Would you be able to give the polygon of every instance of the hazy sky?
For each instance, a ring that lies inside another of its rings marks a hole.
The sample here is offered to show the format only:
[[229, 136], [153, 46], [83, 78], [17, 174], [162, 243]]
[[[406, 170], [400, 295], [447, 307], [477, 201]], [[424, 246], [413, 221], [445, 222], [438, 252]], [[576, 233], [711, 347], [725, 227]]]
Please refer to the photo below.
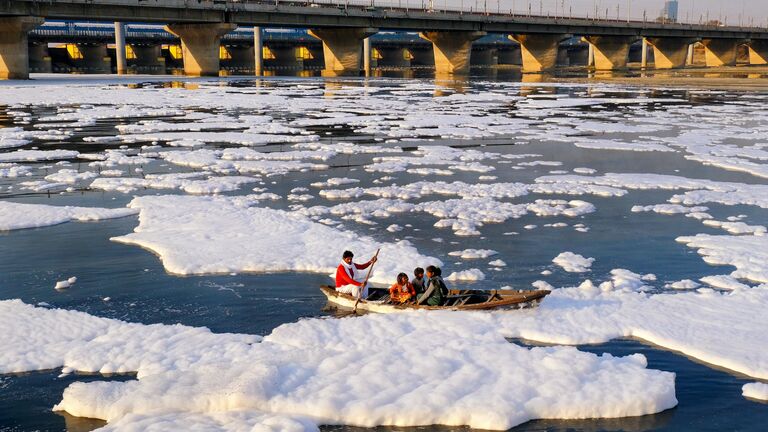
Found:
[[[519, 12], [527, 11], [529, 3], [534, 14], [538, 12], [541, 5], [544, 13], [553, 13], [557, 8], [558, 16], [563, 8], [566, 15], [572, 10], [574, 15], [593, 15], [596, 5], [602, 16], [609, 9], [609, 17], [616, 18], [618, 5], [621, 19], [627, 18], [627, 12], [631, 10], [631, 16], [636, 19], [642, 19], [644, 9], [649, 19], [657, 17], [664, 4], [664, 0], [464, 0], [465, 4], [486, 2], [489, 10], [495, 9], [500, 6], [501, 10], [510, 10], [514, 6], [515, 10]], [[746, 25], [752, 19], [756, 25], [766, 26], [768, 19], [768, 1], [762, 0], [679, 0], [679, 17], [681, 21], [697, 22], [701, 16], [705, 19], [708, 11], [710, 19], [727, 19], [728, 24], [739, 25], [740, 16], [743, 12], [742, 22]], [[442, 4], [444, 0], [434, 0], [438, 4]]]

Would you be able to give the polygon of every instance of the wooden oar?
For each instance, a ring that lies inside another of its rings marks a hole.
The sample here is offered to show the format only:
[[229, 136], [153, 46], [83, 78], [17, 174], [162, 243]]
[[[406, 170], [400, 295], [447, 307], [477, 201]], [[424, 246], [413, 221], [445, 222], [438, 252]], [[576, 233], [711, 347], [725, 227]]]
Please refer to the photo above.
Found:
[[[365, 279], [358, 292], [357, 298], [355, 304], [354, 303], [353, 313], [356, 313], [357, 308], [358, 304], [361, 299], [361, 296], [364, 289], [371, 274], [372, 269], [375, 264], [376, 261], [375, 261], [371, 263], [372, 264], [368, 267], [368, 271]], [[380, 248], [378, 248], [374, 257], [376, 260], [379, 254]]]

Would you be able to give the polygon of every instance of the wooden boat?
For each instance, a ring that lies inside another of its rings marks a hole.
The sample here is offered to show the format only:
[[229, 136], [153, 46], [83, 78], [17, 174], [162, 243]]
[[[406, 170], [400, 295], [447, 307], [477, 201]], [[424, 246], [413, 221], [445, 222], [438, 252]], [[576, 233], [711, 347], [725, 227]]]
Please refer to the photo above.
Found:
[[[365, 300], [360, 300], [357, 306], [358, 310], [382, 313], [390, 313], [408, 310], [443, 310], [462, 311], [501, 309], [518, 309], [537, 305], [551, 291], [545, 290], [455, 290], [450, 290], [445, 305], [439, 306], [433, 306], [410, 304], [393, 304], [389, 302], [388, 290], [384, 289], [371, 288], [369, 298]], [[344, 309], [354, 309], [356, 300], [352, 295], [337, 292], [333, 286], [323, 285], [319, 287], [332, 306]]]

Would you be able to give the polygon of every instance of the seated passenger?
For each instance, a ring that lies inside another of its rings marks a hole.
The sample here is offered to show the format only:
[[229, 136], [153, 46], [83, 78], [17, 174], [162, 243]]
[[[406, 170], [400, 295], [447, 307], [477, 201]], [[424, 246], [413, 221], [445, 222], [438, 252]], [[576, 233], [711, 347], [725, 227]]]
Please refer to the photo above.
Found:
[[369, 261], [363, 264], [353, 263], [353, 253], [350, 251], [344, 251], [341, 263], [337, 268], [336, 277], [336, 290], [341, 293], [351, 294], [355, 298], [367, 299], [368, 295], [368, 285], [362, 286], [365, 276], [363, 272], [358, 272], [355, 270], [362, 270], [367, 268], [377, 260], [375, 256]]
[[422, 294], [418, 296], [417, 304], [425, 304], [431, 306], [440, 306], [443, 302], [448, 293], [447, 288], [441, 277], [441, 270], [437, 267], [429, 265], [426, 269], [426, 274], [427, 280], [426, 291]]
[[397, 282], [390, 287], [389, 292], [392, 304], [401, 304], [406, 302], [415, 297], [416, 293], [412, 284], [408, 281], [408, 277], [404, 272], [397, 275]]
[[418, 266], [414, 271], [414, 277], [411, 282], [417, 294], [424, 292], [425, 288], [424, 269]]

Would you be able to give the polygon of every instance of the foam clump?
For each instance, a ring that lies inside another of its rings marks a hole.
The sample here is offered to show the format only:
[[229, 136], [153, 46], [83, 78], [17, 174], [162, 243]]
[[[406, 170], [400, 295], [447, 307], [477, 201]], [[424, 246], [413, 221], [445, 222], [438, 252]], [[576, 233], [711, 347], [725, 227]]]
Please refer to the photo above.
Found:
[[493, 250], [487, 249], [464, 249], [466, 250], [449, 252], [448, 255], [450, 256], [459, 257], [463, 259], [483, 259], [498, 254], [498, 252]]
[[[508, 342], [498, 328], [493, 315], [443, 312], [364, 316], [354, 319], [308, 319], [280, 326], [260, 342], [258, 336], [210, 333], [207, 329], [173, 325], [142, 325], [91, 316], [80, 312], [37, 308], [16, 300], [0, 302], [0, 321], [8, 331], [1, 333], [0, 371], [6, 372], [61, 367], [101, 373], [138, 371], [138, 381], [73, 383], [64, 392], [62, 401], [53, 408], [76, 416], [106, 419], [115, 428], [121, 425], [172, 422], [223, 422], [230, 417], [234, 424], [267, 423], [295, 427], [294, 431], [320, 424], [341, 424], [368, 427], [380, 425], [413, 426], [436, 424], [503, 430], [536, 418], [582, 418], [635, 416], [659, 412], [676, 405], [674, 374], [648, 369], [644, 355], [617, 357], [582, 352], [572, 347], [525, 348]], [[392, 380], [402, 364], [423, 366], [418, 379]], [[489, 357], [505, 367], [487, 367]], [[350, 373], [349, 364], [361, 365], [355, 373]]]
[[677, 237], [677, 241], [697, 250], [699, 254], [703, 256], [706, 263], [713, 265], [730, 265], [737, 268], [730, 275], [737, 279], [744, 279], [761, 283], [768, 283], [768, 242], [764, 236], [759, 235], [737, 236], [699, 234], [695, 236], [687, 236]]
[[588, 272], [592, 264], [595, 260], [594, 258], [585, 258], [584, 256], [570, 252], [562, 252], [551, 261], [562, 268], [567, 272], [578, 273]]
[[445, 279], [449, 281], [481, 281], [485, 279], [485, 274], [481, 270], [473, 268], [466, 270], [454, 272], [449, 275]]
[[121, 208], [112, 209], [102, 208], [46, 205], [42, 204], [27, 204], [4, 201], [0, 201], [0, 231], [6, 231], [29, 228], [34, 228], [55, 225], [71, 221], [94, 221], [129, 216], [137, 213], [135, 209]]
[[136, 245], [152, 250], [159, 255], [166, 270], [175, 274], [207, 274], [211, 273], [301, 271], [330, 274], [336, 270], [344, 250], [352, 250], [359, 261], [366, 261], [380, 246], [381, 254], [371, 276], [372, 282], [391, 283], [401, 271], [402, 262], [423, 266], [442, 264], [438, 259], [422, 255], [407, 241], [382, 244], [368, 237], [360, 236], [315, 222], [300, 214], [260, 207], [252, 207], [248, 197], [168, 196], [137, 197], [129, 204], [129, 208], [140, 211], [140, 223], [133, 233], [111, 239], [118, 242]]
[[757, 382], [745, 384], [742, 388], [742, 395], [747, 398], [765, 401], [768, 401], [768, 384]]
[[696, 282], [689, 279], [685, 279], [679, 281], [673, 282], [666, 285], [665, 287], [675, 289], [686, 290], [700, 288], [700, 284]]
[[310, 420], [296, 416], [247, 410], [201, 413], [182, 412], [153, 415], [129, 414], [99, 429], [100, 432], [134, 431], [151, 432], [184, 431], [243, 431], [266, 432], [320, 432], [318, 426]]

